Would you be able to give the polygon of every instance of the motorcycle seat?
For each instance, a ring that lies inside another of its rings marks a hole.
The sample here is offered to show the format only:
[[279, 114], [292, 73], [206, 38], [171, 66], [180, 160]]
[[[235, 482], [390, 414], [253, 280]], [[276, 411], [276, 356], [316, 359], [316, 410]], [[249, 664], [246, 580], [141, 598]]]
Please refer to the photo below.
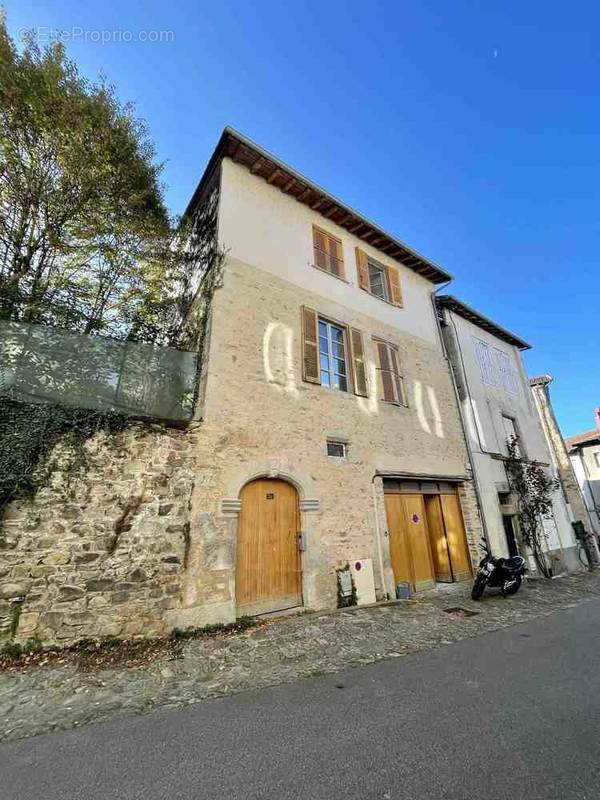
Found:
[[523, 557], [519, 556], [515, 556], [505, 559], [503, 564], [504, 568], [511, 570], [516, 570], [521, 568], [525, 564]]

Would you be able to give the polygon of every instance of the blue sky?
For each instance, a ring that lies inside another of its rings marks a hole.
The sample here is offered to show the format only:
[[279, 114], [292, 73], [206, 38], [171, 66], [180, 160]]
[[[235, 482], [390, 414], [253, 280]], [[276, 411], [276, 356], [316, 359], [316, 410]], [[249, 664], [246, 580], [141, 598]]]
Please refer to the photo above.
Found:
[[[97, 2], [9, 0], [5, 4], [10, 31], [35, 26], [44, 38], [51, 27], [73, 32], [68, 51], [89, 78], [103, 70], [123, 100], [132, 100], [148, 123], [164, 170], [169, 208], [177, 214], [183, 210], [224, 125], [232, 125], [454, 274], [453, 293], [535, 345], [525, 358], [529, 374], [552, 373], [552, 399], [565, 436], [594, 427], [594, 407], [600, 404], [600, 381], [598, 376], [600, 287], [598, 264], [600, 221], [600, 55], [599, 47], [600, 7], [593, 3], [464, 1], [430, 2], [228, 2]], [[171, 31], [171, 42], [140, 41], [140, 32]], [[106, 44], [95, 41], [103, 30], [129, 32]]]

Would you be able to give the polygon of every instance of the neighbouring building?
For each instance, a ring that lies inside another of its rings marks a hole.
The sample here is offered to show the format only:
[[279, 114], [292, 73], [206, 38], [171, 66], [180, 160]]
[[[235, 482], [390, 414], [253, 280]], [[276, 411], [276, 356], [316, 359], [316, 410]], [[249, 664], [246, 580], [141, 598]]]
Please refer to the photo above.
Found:
[[[543, 433], [520, 355], [530, 345], [453, 296], [445, 295], [437, 299], [446, 349], [452, 365], [473, 465], [479, 500], [489, 544], [494, 555], [515, 555], [519, 547], [519, 526], [517, 512], [517, 499], [511, 491], [505, 466], [508, 450], [507, 442], [516, 437], [521, 455], [524, 459], [541, 463], [553, 477], [557, 477], [549, 448]], [[581, 568], [571, 523], [571, 517], [561, 488], [557, 488], [552, 495], [552, 517], [543, 520], [546, 534], [548, 557], [555, 573]]]
[[582, 522], [587, 531], [599, 533], [598, 519], [592, 515], [593, 505], [590, 501], [590, 497], [584, 498], [583, 488], [578, 479], [554, 412], [550, 395], [550, 385], [554, 379], [551, 375], [546, 374], [530, 378], [529, 381], [536, 407], [546, 438], [555, 468], [573, 520]]
[[596, 429], [577, 435], [565, 438], [565, 442], [576, 477], [583, 496], [585, 505], [590, 518], [594, 533], [600, 536], [600, 408], [596, 408]]

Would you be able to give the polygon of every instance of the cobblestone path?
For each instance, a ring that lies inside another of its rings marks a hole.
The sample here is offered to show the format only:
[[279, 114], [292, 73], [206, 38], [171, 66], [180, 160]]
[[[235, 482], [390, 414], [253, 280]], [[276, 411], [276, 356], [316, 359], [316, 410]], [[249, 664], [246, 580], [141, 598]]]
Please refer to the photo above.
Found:
[[[274, 620], [269, 624], [239, 633], [187, 641], [180, 658], [134, 667], [121, 666], [94, 672], [81, 672], [72, 664], [0, 674], [0, 739], [14, 739], [71, 728], [117, 716], [140, 714], [157, 709], [179, 707], [206, 699], [337, 671], [448, 644], [554, 612], [600, 596], [600, 574], [583, 574], [549, 581], [528, 579], [516, 596], [505, 599], [489, 592], [479, 604], [469, 600], [470, 583], [445, 587], [414, 600], [330, 613], [310, 613]], [[472, 616], [460, 612], [448, 613], [444, 609], [455, 607], [478, 612]]]

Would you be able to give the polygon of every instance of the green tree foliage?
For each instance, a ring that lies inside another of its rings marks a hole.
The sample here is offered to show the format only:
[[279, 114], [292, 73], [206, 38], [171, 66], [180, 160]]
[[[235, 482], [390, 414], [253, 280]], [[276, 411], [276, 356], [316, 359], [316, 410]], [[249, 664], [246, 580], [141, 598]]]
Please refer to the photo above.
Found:
[[0, 19], [0, 318], [60, 326], [78, 332], [164, 343], [170, 342], [176, 313], [174, 292], [167, 289], [179, 285], [184, 262], [177, 242], [184, 239], [183, 232], [176, 238], [164, 203], [159, 179], [161, 171], [144, 124], [135, 116], [132, 106], [121, 104], [109, 84], [84, 80], [59, 43], [40, 49], [31, 37], [18, 49]]

